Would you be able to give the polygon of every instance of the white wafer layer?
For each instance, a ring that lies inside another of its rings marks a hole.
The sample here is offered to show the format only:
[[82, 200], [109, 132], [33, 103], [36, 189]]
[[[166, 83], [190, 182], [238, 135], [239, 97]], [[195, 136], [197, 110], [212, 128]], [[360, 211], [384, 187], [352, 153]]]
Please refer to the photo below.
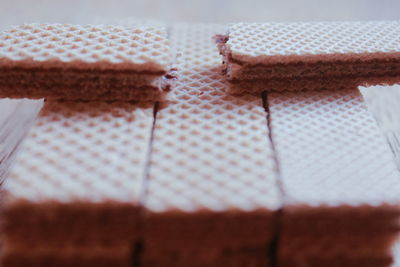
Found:
[[89, 25], [84, 26], [64, 24], [27, 24], [10, 28], [0, 34], [0, 66], [35, 67], [61, 67], [65, 66], [77, 68], [118, 69], [128, 69], [138, 71], [167, 71], [172, 60], [166, 31], [163, 27], [147, 26], [125, 27], [121, 26]]
[[275, 93], [269, 95], [269, 99], [272, 133], [279, 160], [286, 205], [299, 205], [304, 204], [312, 206], [363, 205], [399, 204], [400, 178], [388, 145], [379, 131], [375, 121], [367, 110], [359, 93], [356, 89], [350, 89], [331, 92], [325, 91], [294, 93]]
[[135, 203], [140, 193], [144, 175], [153, 118], [152, 113], [152, 106], [141, 106], [129, 103], [101, 103], [47, 102], [25, 142], [7, 179], [4, 184], [4, 189], [12, 199], [23, 199], [31, 202], [52, 201], [64, 202], [83, 201], [95, 202], [108, 201]]
[[354, 59], [355, 54], [362, 54], [370, 58], [372, 54], [378, 53], [381, 59], [384, 53], [400, 55], [400, 22], [396, 21], [384, 21], [380, 22], [331, 22], [277, 23], [242, 23], [232, 24], [229, 28], [229, 39], [227, 43], [227, 47], [232, 53], [232, 58], [252, 64], [281, 62], [286, 63], [297, 61], [322, 60], [326, 58], [331, 59], [346, 59], [346, 55], [350, 59]]
[[281, 206], [281, 200], [276, 181], [276, 173], [272, 150], [268, 137], [266, 114], [262, 106], [261, 97], [247, 96], [238, 98], [227, 95], [223, 91], [226, 86], [220, 70], [221, 64], [217, 49], [212, 41], [212, 36], [221, 31], [224, 27], [213, 25], [177, 25], [171, 29], [171, 42], [178, 55], [177, 64], [179, 80], [173, 93], [176, 101], [158, 111], [154, 134], [153, 147], [149, 177], [148, 191], [144, 202], [145, 208], [153, 212], [164, 212], [178, 210], [187, 212], [204, 211], [228, 211], [232, 210], [251, 211], [258, 209], [267, 210], [275, 210]]

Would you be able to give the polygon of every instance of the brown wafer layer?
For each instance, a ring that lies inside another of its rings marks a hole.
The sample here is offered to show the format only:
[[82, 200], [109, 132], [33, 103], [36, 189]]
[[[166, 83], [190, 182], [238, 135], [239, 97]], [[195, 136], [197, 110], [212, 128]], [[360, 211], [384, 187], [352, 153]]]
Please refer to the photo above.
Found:
[[271, 264], [265, 252], [268, 248], [261, 246], [256, 246], [254, 247], [248, 246], [237, 248], [217, 246], [217, 247], [202, 248], [200, 247], [193, 249], [165, 248], [158, 254], [151, 255], [151, 259], [146, 259], [144, 265], [154, 267], [162, 265], [169, 266], [188, 266], [195, 267], [208, 266], [212, 267], [227, 266], [239, 267], [244, 266], [265, 267]]
[[232, 81], [229, 87], [227, 87], [226, 91], [232, 94], [238, 95], [244, 93], [249, 93], [258, 94], [264, 91], [271, 92], [294, 91], [336, 90], [343, 90], [351, 87], [355, 88], [360, 85], [383, 84], [394, 84], [400, 82], [400, 76], [364, 76], [366, 77], [348, 76], [337, 77], [331, 76], [324, 77], [302, 78], [302, 77], [287, 79], [256, 80], [238, 80]]
[[281, 79], [285, 78], [289, 79], [297, 77], [307, 78], [308, 77], [321, 77], [328, 76], [332, 77], [339, 76], [346, 76], [351, 75], [357, 77], [379, 76], [400, 75], [400, 57], [398, 60], [396, 55], [392, 58], [388, 59], [375, 59], [370, 62], [352, 62], [308, 63], [304, 62], [287, 64], [282, 63], [278, 64], [265, 65], [261, 64], [254, 65], [242, 65], [233, 63], [228, 61], [226, 69], [227, 77], [228, 80], [260, 80]]
[[7, 246], [18, 246], [27, 249], [38, 246], [51, 247], [58, 247], [61, 249], [66, 246], [78, 245], [83, 246], [98, 246], [102, 245], [106, 247], [117, 246], [122, 244], [129, 245], [138, 238], [138, 207], [128, 204], [124, 204], [116, 202], [93, 203], [87, 202], [63, 203], [49, 202], [36, 204], [26, 201], [21, 201], [6, 206], [2, 212], [3, 219], [2, 230], [5, 234], [3, 240]]
[[[372, 233], [377, 235], [384, 234], [396, 233], [400, 230], [400, 226], [398, 220], [400, 213], [399, 207], [395, 205], [383, 205], [376, 207], [367, 205], [354, 207], [344, 205], [336, 207], [322, 206], [318, 207], [302, 206], [289, 206], [284, 209], [284, 218], [282, 221], [282, 226], [288, 235], [311, 235], [315, 236], [327, 234], [340, 235], [367, 235]], [[334, 232], [327, 232], [327, 229], [335, 229]], [[312, 227], [309, 226], [312, 221]]]
[[369, 206], [357, 207], [344, 206], [334, 207], [296, 207], [290, 206], [285, 208], [281, 222], [281, 229], [278, 254], [279, 266], [301, 266], [305, 263], [309, 266], [389, 266], [393, 262], [392, 247], [396, 241], [400, 229], [399, 224], [399, 209], [395, 206], [383, 206], [376, 207]]
[[[393, 262], [393, 256], [391, 253], [391, 247], [394, 242], [393, 235], [378, 235], [358, 236], [348, 235], [347, 238], [326, 238], [325, 236], [313, 237], [302, 236], [298, 237], [288, 237], [283, 234], [280, 239], [281, 245], [279, 246], [278, 261], [278, 265], [287, 267], [291, 266], [295, 267], [300, 266], [342, 266], [349, 267], [358, 266], [362, 267], [383, 266], [390, 266]], [[370, 245], [363, 245], [366, 243]]]
[[75, 266], [79, 267], [96, 266], [104, 267], [109, 266], [124, 267], [128, 267], [132, 266], [132, 248], [129, 246], [115, 246], [106, 248], [97, 246], [91, 247], [85, 247], [73, 246], [75, 247], [59, 248], [43, 248], [39, 247], [21, 248], [10, 248], [3, 252], [2, 266], [12, 267], [29, 266], [35, 267], [52, 266], [70, 267]]
[[35, 69], [7, 68], [0, 71], [0, 96], [4, 97], [19, 98], [39, 98], [69, 100], [93, 100], [97, 101], [138, 100], [142, 101], [161, 100], [170, 89], [171, 85], [169, 80], [164, 77], [157, 78], [157, 76], [151, 75], [139, 75], [135, 72], [110, 70], [106, 71], [89, 71], [74, 69]]
[[270, 248], [270, 241], [275, 233], [276, 217], [273, 212], [260, 211], [256, 212], [231, 211], [223, 212], [204, 212], [198, 211], [192, 214], [172, 211], [167, 214], [149, 214], [144, 227], [146, 237], [144, 264], [151, 266], [162, 264], [170, 266], [220, 266], [220, 264], [230, 264], [234, 266], [241, 266], [245, 265], [264, 266], [269, 265], [269, 258], [266, 256]]
[[[231, 232], [236, 232], [243, 238], [254, 244], [265, 243], [265, 236], [269, 237], [273, 235], [275, 220], [273, 212], [258, 211], [243, 213], [240, 211], [214, 212], [206, 211], [203, 212], [199, 211], [194, 214], [183, 213], [182, 211], [170, 212], [167, 217], [156, 213], [152, 214], [148, 214], [149, 220], [145, 227], [153, 231], [148, 231], [147, 238], [154, 240], [158, 240], [153, 244], [158, 244], [162, 245], [163, 242], [174, 246], [199, 247], [206, 247], [216, 244], [224, 246], [239, 246], [243, 243]], [[173, 224], [178, 221], [181, 228], [177, 229]], [[191, 240], [196, 242], [185, 244], [185, 240]], [[251, 227], [242, 228], [243, 225], [253, 226]]]

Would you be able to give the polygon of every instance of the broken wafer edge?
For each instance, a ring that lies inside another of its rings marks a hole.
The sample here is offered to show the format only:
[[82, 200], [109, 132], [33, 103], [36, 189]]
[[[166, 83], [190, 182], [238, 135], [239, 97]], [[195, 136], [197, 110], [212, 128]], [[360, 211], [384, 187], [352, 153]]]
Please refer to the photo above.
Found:
[[338, 88], [337, 82], [344, 81], [339, 84], [339, 88], [346, 88], [340, 84], [355, 86], [363, 85], [392, 84], [399, 82], [400, 66], [400, 22], [394, 21], [384, 21], [380, 22], [320, 22], [298, 23], [242, 23], [230, 24], [227, 35], [218, 35], [214, 37], [224, 62], [224, 73], [231, 86], [226, 89], [231, 94], [250, 93], [258, 93], [264, 91], [295, 91]]
[[273, 240], [278, 221], [277, 214], [282, 204], [281, 194], [277, 186], [277, 176], [272, 148], [268, 138], [267, 119], [260, 98], [249, 95], [239, 98], [226, 94], [223, 89], [226, 85], [222, 76], [216, 69], [220, 69], [221, 61], [214, 43], [211, 40], [212, 36], [224, 29], [224, 25], [201, 24], [191, 25], [180, 24], [170, 27], [170, 38], [172, 46], [181, 56], [177, 57], [176, 65], [179, 69], [179, 79], [173, 92], [177, 101], [158, 111], [153, 135], [152, 152], [147, 188], [142, 200], [145, 213], [143, 227], [144, 250], [142, 260], [143, 266], [193, 266], [193, 262], [199, 266], [269, 266], [271, 259], [267, 251]]
[[171, 88], [174, 77], [174, 72], [171, 66], [172, 56], [166, 30], [162, 27], [145, 25], [132, 27], [100, 25], [40, 24], [26, 24], [10, 28], [0, 34], [0, 97], [21, 98], [39, 98], [69, 100], [91, 100], [112, 101], [125, 100], [148, 101], [164, 100]]

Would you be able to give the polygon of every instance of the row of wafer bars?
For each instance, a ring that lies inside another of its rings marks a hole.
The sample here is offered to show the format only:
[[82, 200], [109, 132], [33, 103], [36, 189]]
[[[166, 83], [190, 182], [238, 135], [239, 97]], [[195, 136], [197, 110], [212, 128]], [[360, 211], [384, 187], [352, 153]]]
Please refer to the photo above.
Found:
[[[391, 249], [396, 240], [399, 229], [400, 178], [390, 150], [372, 117], [368, 112], [354, 83], [321, 89], [340, 89], [289, 92], [297, 74], [289, 74], [287, 88], [270, 86], [267, 81], [264, 88], [246, 84], [256, 92], [273, 90], [282, 92], [233, 96], [225, 92], [237, 89], [235, 80], [225, 81], [237, 63], [230, 64], [226, 51], [240, 55], [248, 68], [255, 65], [258, 75], [265, 75], [268, 58], [261, 53], [277, 54], [272, 63], [296, 60], [305, 73], [317, 72], [316, 61], [326, 71], [333, 61], [335, 69], [350, 68], [351, 62], [367, 61], [367, 72], [349, 77], [358, 81], [369, 74], [371, 66], [378, 57], [376, 80], [393, 82], [396, 73], [387, 74], [382, 68], [393, 69], [379, 60], [396, 61], [398, 23], [364, 23], [284, 24], [237, 24], [230, 29], [228, 38], [219, 36], [220, 50], [225, 56], [225, 67], [211, 38], [226, 31], [225, 25], [175, 25], [170, 28], [168, 38], [176, 55], [172, 67], [165, 63], [158, 79], [173, 80], [165, 76], [171, 68], [177, 68], [177, 78], [169, 102], [158, 104], [127, 101], [100, 102], [106, 100], [144, 100], [130, 97], [118, 87], [123, 83], [132, 88], [128, 81], [106, 78], [112, 65], [114, 73], [121, 72], [111, 59], [105, 59], [92, 69], [85, 56], [69, 61], [50, 51], [42, 61], [19, 51], [12, 56], [6, 51], [29, 48], [23, 41], [25, 35], [15, 28], [6, 34], [0, 50], [6, 55], [6, 78], [0, 80], [4, 86], [8, 76], [21, 81], [18, 95], [9, 94], [0, 83], [4, 96], [48, 97], [44, 107], [21, 147], [2, 187], [2, 266], [337, 266], [391, 266], [393, 259]], [[28, 120], [36, 115], [43, 102], [24, 100], [2, 100], [9, 105], [23, 105], [31, 110], [19, 116]], [[71, 30], [79, 36], [82, 28], [75, 26], [27, 25], [21, 28], [34, 32]], [[125, 95], [120, 98], [97, 98], [96, 93], [105, 78], [116, 90], [105, 95]], [[57, 77], [48, 78], [61, 86], [43, 86], [48, 81], [35, 79], [48, 74], [45, 68], [48, 61]], [[69, 76], [65, 61], [85, 75], [89, 72], [97, 78]], [[76, 86], [60, 93], [62, 101], [55, 101], [54, 97], [70, 78]], [[162, 40], [156, 39], [150, 44], [145, 31], [138, 33], [144, 36], [140, 44], [148, 48]], [[328, 38], [333, 43], [349, 38], [338, 46], [343, 50], [327, 49]], [[305, 30], [319, 26], [325, 37], [311, 34]], [[24, 131], [19, 131], [20, 135], [7, 144], [20, 143]], [[89, 102], [76, 102], [83, 95], [90, 95]], [[14, 36], [21, 36], [19, 45], [12, 46]], [[27, 78], [31, 67], [40, 74]], [[35, 47], [40, 50], [44, 47], [39, 36]], [[358, 35], [364, 48], [353, 44]], [[361, 39], [369, 36], [370, 28], [374, 34], [369, 42]], [[311, 66], [302, 64], [310, 58], [316, 60]], [[313, 84], [328, 74], [323, 71]], [[108, 33], [107, 28], [96, 32], [101, 35]], [[308, 84], [300, 89], [318, 89]], [[313, 38], [309, 49], [305, 38]], [[267, 60], [260, 65], [250, 60]], [[116, 45], [110, 50], [118, 56]], [[269, 43], [276, 47], [260, 47]], [[55, 89], [51, 96], [46, 89]], [[150, 52], [147, 59], [154, 63]], [[130, 65], [123, 61], [121, 68]], [[86, 87], [86, 80], [93, 82]]]
[[[127, 26], [40, 24], [28, 24], [6, 30], [0, 36], [0, 96], [17, 98], [22, 97], [80, 101], [163, 101], [172, 86], [176, 68], [172, 67], [173, 52], [170, 48], [166, 30], [158, 26]], [[226, 35], [215, 34], [215, 39], [223, 59], [223, 71], [230, 84], [226, 91], [233, 94], [250, 93], [259, 93], [265, 91], [299, 91], [321, 89], [336, 89], [352, 87], [368, 84], [386, 84], [398, 82], [398, 75], [400, 71], [400, 29], [399, 22], [273, 23], [262, 24], [252, 23], [240, 23], [231, 25]], [[188, 53], [184, 56], [194, 56], [195, 51], [189, 49], [177, 53]], [[191, 63], [199, 64], [200, 57]], [[192, 40], [187, 45], [199, 40]]]

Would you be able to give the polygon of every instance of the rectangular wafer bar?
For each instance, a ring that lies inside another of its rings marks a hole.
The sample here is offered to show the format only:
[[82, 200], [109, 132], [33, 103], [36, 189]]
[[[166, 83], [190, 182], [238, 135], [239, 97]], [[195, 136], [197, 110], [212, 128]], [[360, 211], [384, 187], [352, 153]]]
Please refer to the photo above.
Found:
[[361, 96], [356, 88], [349, 88], [344, 90], [295, 93], [291, 92], [268, 94], [268, 100], [273, 138], [279, 160], [284, 196], [284, 204], [278, 251], [278, 266], [390, 266], [392, 261], [391, 248], [399, 234], [400, 201], [399, 197], [400, 187], [400, 178], [390, 150], [372, 116], [367, 110]]
[[[400, 73], [400, 22], [395, 21], [391, 22], [319, 22], [297, 23], [237, 23], [230, 26], [227, 35], [219, 35], [216, 39], [221, 53], [224, 58], [226, 78], [235, 86], [228, 89], [231, 93], [250, 92], [259, 92], [263, 90], [277, 91], [286, 90], [311, 90], [318, 87], [322, 80], [321, 88], [327, 88], [326, 82], [334, 83], [343, 78], [348, 80], [355, 79], [352, 83], [356, 85], [386, 83], [397, 81]], [[309, 79], [308, 85], [302, 82], [295, 84], [299, 80]], [[251, 85], [263, 82], [267, 87]], [[315, 83], [310, 86], [311, 81]]]
[[9, 174], [3, 185], [2, 222], [2, 266], [40, 266], [44, 263], [59, 266], [131, 266], [134, 243], [138, 240], [138, 200], [141, 193], [153, 119], [153, 105], [144, 103], [116, 102], [111, 103], [101, 102], [57, 102], [47, 101], [45, 106], [23, 145]]
[[0, 97], [22, 97], [72, 100], [104, 100], [108, 101], [123, 100], [158, 100], [162, 99], [171, 86], [167, 74], [170, 68], [171, 56], [165, 28], [153, 26], [138, 26], [132, 27], [95, 25], [43, 24], [27, 24], [10, 28], [0, 34]]
[[269, 248], [275, 236], [277, 212], [281, 206], [281, 197], [277, 182], [275, 163], [271, 146], [269, 142], [266, 115], [262, 105], [261, 97], [247, 96], [243, 98], [237, 98], [225, 94], [223, 90], [226, 85], [223, 77], [218, 70], [221, 64], [218, 52], [211, 39], [214, 34], [224, 27], [221, 25], [177, 25], [171, 28], [171, 43], [179, 56], [176, 63], [179, 70], [179, 78], [173, 93], [175, 101], [161, 107], [157, 114], [154, 134], [147, 192], [142, 201], [145, 212], [143, 266], [270, 266]]

